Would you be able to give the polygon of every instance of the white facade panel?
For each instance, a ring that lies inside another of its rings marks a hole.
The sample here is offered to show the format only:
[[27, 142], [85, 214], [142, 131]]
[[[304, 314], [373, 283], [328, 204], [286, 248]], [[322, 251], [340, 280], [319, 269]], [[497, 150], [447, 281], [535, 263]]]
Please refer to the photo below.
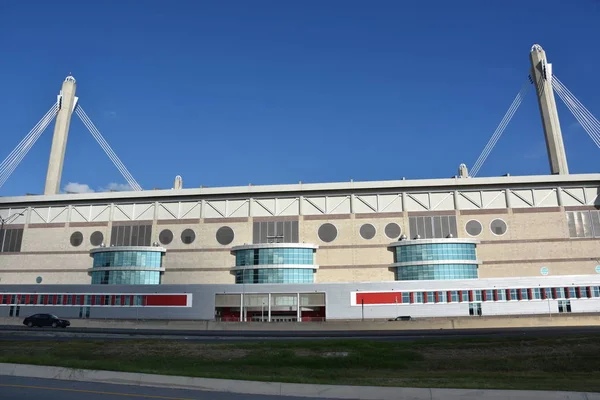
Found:
[[134, 212], [134, 204], [115, 204], [114, 207], [112, 219], [114, 221], [129, 221], [133, 220]]
[[533, 191], [535, 206], [538, 207], [554, 207], [559, 206], [558, 198], [556, 189], [536, 189]]
[[429, 193], [408, 193], [405, 198], [405, 205], [406, 211], [411, 212], [422, 211], [426, 211], [430, 209]]
[[205, 202], [205, 208], [202, 213], [204, 213], [203, 218], [224, 218], [226, 215], [226, 200], [212, 200]]
[[430, 193], [430, 210], [455, 210], [454, 199], [454, 192], [439, 192], [437, 193]]
[[403, 212], [402, 201], [402, 193], [397, 194], [383, 194], [378, 196], [378, 207], [379, 205], [378, 212]]
[[354, 199], [353, 206], [353, 212], [361, 214], [364, 213], [376, 213], [378, 210], [378, 200], [377, 195], [356, 195]]
[[578, 206], [586, 204], [585, 197], [585, 193], [583, 187], [570, 187], [568, 188], [562, 188], [562, 196], [563, 206]]
[[483, 205], [483, 208], [488, 209], [500, 209], [507, 208], [506, 199], [506, 190], [489, 190], [487, 191], [482, 191], [481, 193]]
[[68, 206], [64, 206], [62, 207], [50, 207], [49, 210], [49, 218], [48, 222], [51, 223], [64, 223], [68, 222], [69, 214], [69, 208]]
[[154, 213], [155, 207], [154, 203], [138, 203], [134, 205], [134, 209], [133, 220], [154, 220]]
[[50, 209], [49, 207], [36, 207], [31, 209], [31, 215], [30, 213], [29, 224], [47, 223], [49, 219]]
[[302, 205], [303, 213], [305, 215], [319, 215], [326, 214], [326, 198], [323, 196], [319, 197], [304, 197], [304, 201]]
[[249, 200], [245, 199], [240, 200], [228, 200], [227, 209], [228, 217], [248, 217], [249, 213]]
[[282, 198], [277, 200], [277, 215], [284, 216], [295, 216], [299, 215], [299, 208], [300, 202], [299, 198]]
[[201, 219], [201, 202], [197, 201], [187, 202], [178, 202], [179, 206], [179, 213], [177, 214], [177, 218], [182, 219]]
[[523, 190], [509, 190], [510, 203], [512, 208], [527, 208], [534, 207], [533, 190], [529, 189]]
[[177, 219], [179, 215], [179, 211], [180, 203], [178, 202], [167, 202], [169, 203], [162, 202], [164, 203], [159, 203], [157, 213], [157, 218], [160, 220], [172, 220]]
[[347, 214], [351, 213], [350, 200], [350, 196], [328, 196], [326, 199], [326, 214]]

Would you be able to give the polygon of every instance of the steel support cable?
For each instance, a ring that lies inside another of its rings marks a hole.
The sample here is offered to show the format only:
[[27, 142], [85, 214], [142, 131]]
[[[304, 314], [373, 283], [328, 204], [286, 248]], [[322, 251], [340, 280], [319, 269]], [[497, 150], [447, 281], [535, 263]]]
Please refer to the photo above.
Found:
[[491, 151], [499, 139], [504, 130], [516, 112], [521, 103], [524, 96], [528, 88], [527, 84], [525, 84], [515, 98], [501, 122], [492, 136], [476, 162], [473, 166], [471, 172], [471, 176], [475, 176], [491, 152]]
[[133, 177], [108, 144], [83, 110], [79, 110], [79, 107], [76, 111], [78, 116], [82, 119], [82, 121], [111, 160], [119, 170], [133, 190], [142, 190], [141, 186], [137, 183]]
[[481, 154], [477, 161], [474, 165], [471, 172], [471, 176], [476, 176], [476, 175], [487, 158], [503, 132], [510, 121], [516, 112], [521, 103], [523, 99], [524, 93], [526, 93], [527, 86], [525, 86], [522, 91], [518, 93], [513, 103], [505, 115], [503, 119], [490, 139], [486, 147]]
[[600, 127], [600, 123], [593, 114], [589, 111], [565, 85], [554, 75], [552, 82], [553, 82], [553, 86], [556, 85], [560, 88], [571, 98], [572, 98], [585, 115], [587, 115], [592, 123], [596, 126]]
[[58, 111], [56, 107], [52, 113], [45, 116], [36, 127], [33, 133], [18, 151], [12, 155], [10, 160], [0, 172], [0, 180], [4, 179], [3, 184], [12, 173], [31, 148], [37, 141], [55, 116]]
[[567, 99], [573, 107], [577, 110], [581, 117], [586, 123], [590, 130], [594, 131], [597, 135], [600, 130], [600, 122], [580, 103], [576, 97], [563, 86], [558, 83], [553, 87], [557, 93], [566, 104]]
[[75, 111], [79, 117], [95, 139], [102, 148], [113, 163], [121, 173], [133, 190], [139, 191], [143, 190], [116, 154], [109, 145], [82, 108], [78, 106]]
[[519, 107], [529, 88], [529, 81], [527, 80], [522, 87], [514, 99], [506, 113], [482, 152], [473, 166], [470, 175], [474, 177], [477, 173], [493, 149], [506, 127], [513, 117]]
[[22, 148], [26, 146], [30, 138], [34, 136], [37, 131], [39, 127], [46, 118], [47, 116], [51, 114], [58, 108], [58, 104], [55, 103], [41, 119], [37, 123], [25, 137], [21, 141], [5, 159], [0, 165], [0, 171], [4, 169], [8, 164], [12, 163], [12, 161], [15, 157], [16, 154], [20, 152]]
[[56, 115], [58, 111], [58, 107], [56, 107], [52, 113], [45, 116], [41, 124], [37, 125], [37, 129], [35, 130], [35, 134], [31, 137], [25, 145], [19, 152], [15, 159], [0, 173], [0, 187], [2, 187], [26, 155], [37, 141], [42, 134]]
[[600, 128], [599, 124], [595, 123], [588, 118], [584, 113], [570, 97], [561, 89], [555, 88], [556, 92], [578, 121], [586, 132], [600, 148]]
[[600, 149], [600, 130], [596, 129], [594, 132], [594, 129], [589, 123], [578, 108], [576, 106], [573, 101], [564, 95], [564, 93], [557, 90], [558, 95], [563, 101], [577, 120], [582, 126], [586, 132]]
[[591, 138], [598, 144], [600, 141], [600, 123], [588, 109], [576, 98], [574, 94], [567, 89], [559, 80], [553, 80], [553, 88], [569, 109]]
[[40, 137], [52, 120], [56, 114], [51, 114], [44, 119], [42, 123], [38, 128], [35, 135], [31, 137], [26, 146], [19, 153], [12, 163], [5, 168], [0, 175], [0, 187], [4, 184], [18, 166], [23, 159]]
[[110, 159], [127, 181], [130, 186], [135, 190], [137, 190], [135, 187], [135, 181], [131, 175], [122, 164], [114, 152], [111, 152], [111, 150], [101, 136], [98, 136], [97, 130], [89, 118], [84, 113], [78, 112], [80, 110], [76, 110], [77, 114], [80, 118], [86, 127], [90, 132], [94, 138], [102, 148]]
[[85, 118], [82, 114], [76, 111], [78, 115], [86, 127], [108, 156], [115, 165], [121, 174], [126, 175], [120, 164], [117, 162], [112, 153], [108, 149], [104, 143], [99, 139], [97, 134], [95, 131], [93, 126], [89, 120]]

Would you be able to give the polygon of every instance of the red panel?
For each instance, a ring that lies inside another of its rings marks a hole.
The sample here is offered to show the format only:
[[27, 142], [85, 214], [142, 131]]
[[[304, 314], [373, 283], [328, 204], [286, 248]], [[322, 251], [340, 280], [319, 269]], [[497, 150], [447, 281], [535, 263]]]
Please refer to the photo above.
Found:
[[400, 292], [381, 292], [379, 293], [356, 293], [356, 302], [359, 306], [364, 300], [364, 304], [395, 304], [396, 302], [401, 303], [402, 297]]
[[25, 295], [25, 304], [29, 304], [30, 299], [30, 295]]
[[148, 295], [146, 301], [146, 305], [151, 306], [187, 306], [187, 295]]

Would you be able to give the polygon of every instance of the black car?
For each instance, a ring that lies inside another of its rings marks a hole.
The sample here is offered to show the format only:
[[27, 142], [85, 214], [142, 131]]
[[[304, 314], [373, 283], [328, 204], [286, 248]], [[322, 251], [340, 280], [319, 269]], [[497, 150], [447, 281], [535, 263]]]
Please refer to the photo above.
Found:
[[57, 316], [50, 314], [35, 314], [24, 319], [23, 324], [29, 327], [33, 327], [35, 326], [39, 327], [50, 326], [54, 328], [59, 327], [65, 328], [71, 324], [68, 320], [58, 318]]

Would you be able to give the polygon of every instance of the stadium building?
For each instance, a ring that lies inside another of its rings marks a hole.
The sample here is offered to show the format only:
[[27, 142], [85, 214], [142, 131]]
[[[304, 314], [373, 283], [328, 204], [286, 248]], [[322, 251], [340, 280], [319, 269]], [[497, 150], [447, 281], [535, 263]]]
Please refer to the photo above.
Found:
[[[552, 175], [475, 178], [462, 165], [457, 176], [447, 179], [411, 180], [184, 189], [178, 176], [173, 189], [144, 191], [132, 180], [133, 191], [77, 194], [59, 194], [63, 160], [71, 116], [76, 113], [101, 144], [106, 143], [78, 103], [75, 80], [70, 76], [64, 81], [59, 99], [31, 137], [57, 116], [44, 195], [0, 198], [0, 317], [28, 315], [46, 311], [70, 318], [216, 319], [226, 321], [313, 321], [341, 319], [536, 314], [600, 311], [600, 197], [600, 174], [569, 174], [553, 92], [562, 93], [540, 46], [531, 50], [531, 80], [536, 88]], [[107, 152], [128, 178], [128, 172], [107, 144]], [[12, 168], [13, 152], [1, 166]]]

